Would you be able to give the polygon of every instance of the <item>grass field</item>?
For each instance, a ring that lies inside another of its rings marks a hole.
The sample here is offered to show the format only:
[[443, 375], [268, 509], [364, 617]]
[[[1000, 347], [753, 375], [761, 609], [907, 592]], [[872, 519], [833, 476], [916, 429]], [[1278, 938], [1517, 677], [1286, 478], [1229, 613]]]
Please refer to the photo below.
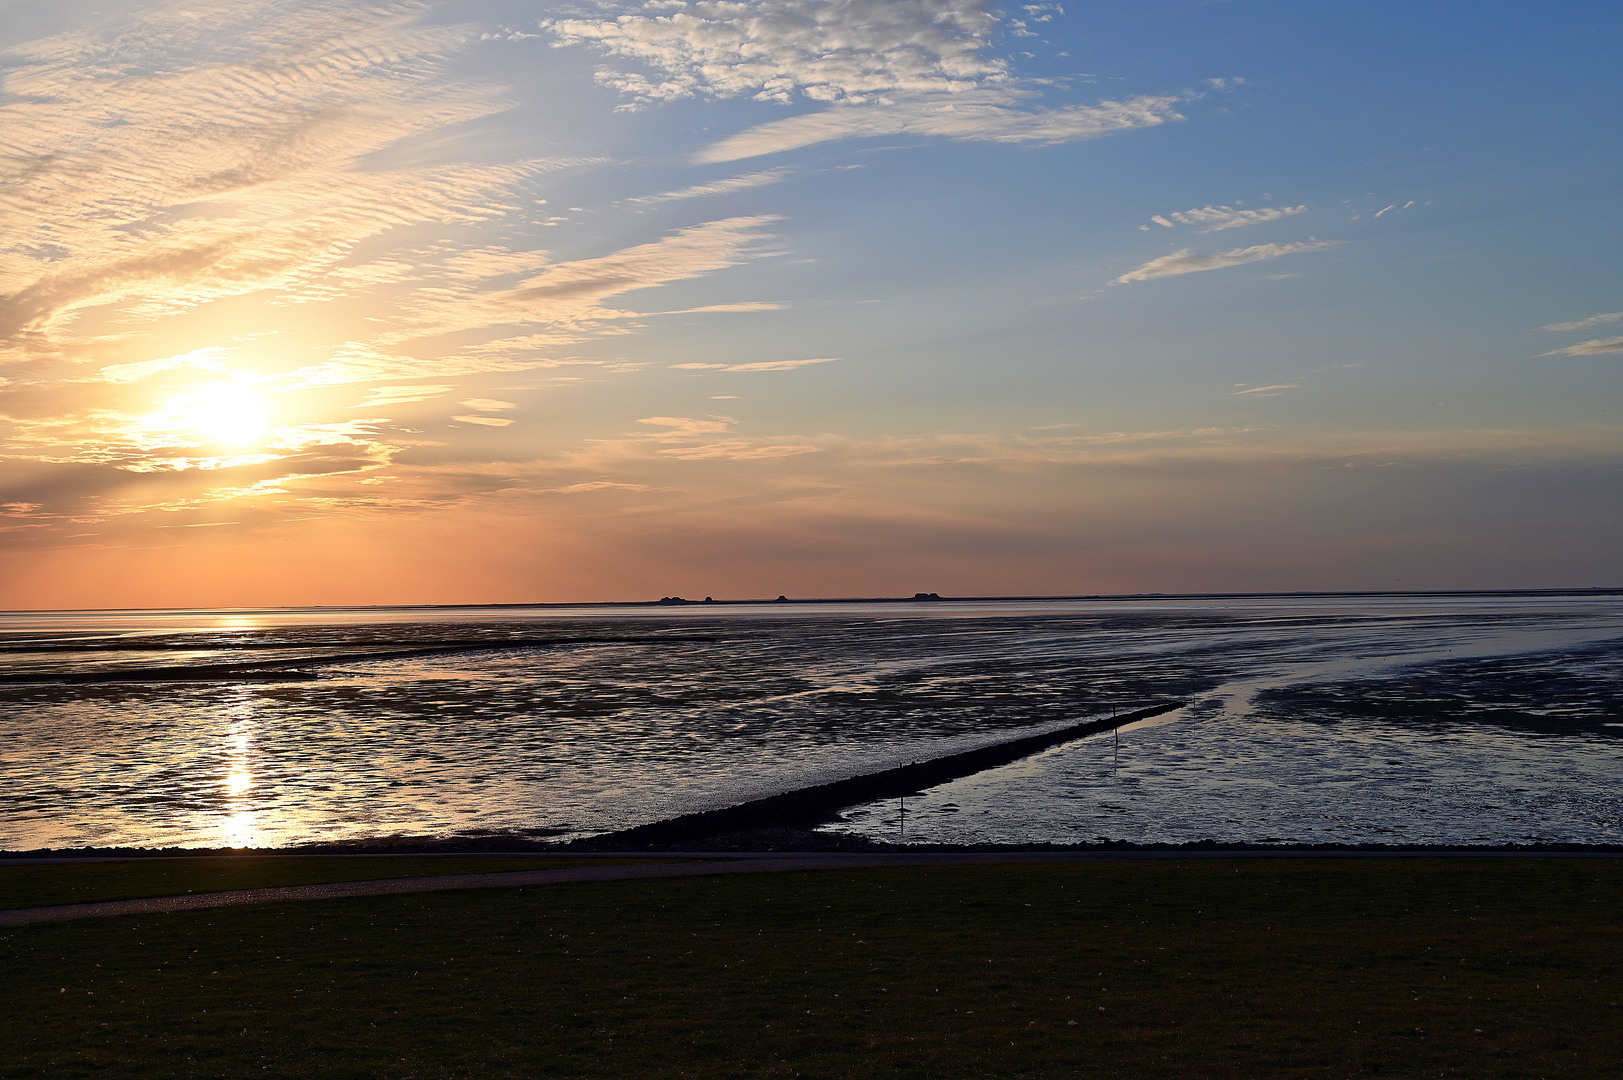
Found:
[[439, 893], [105, 919], [0, 930], [0, 1074], [7, 1077], [288, 1076], [359, 1077], [1239, 1077], [1617, 1077], [1623, 1070], [1623, 860], [1278, 859], [1050, 864], [777, 873]]

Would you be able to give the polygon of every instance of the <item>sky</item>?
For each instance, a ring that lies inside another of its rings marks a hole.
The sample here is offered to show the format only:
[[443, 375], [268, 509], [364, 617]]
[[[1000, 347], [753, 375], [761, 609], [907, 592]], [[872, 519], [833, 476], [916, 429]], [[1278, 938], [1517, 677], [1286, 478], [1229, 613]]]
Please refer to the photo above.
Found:
[[1623, 6], [1612, 2], [1430, 4], [1247, 0], [995, 4], [971, 0], [652, 0], [646, 3], [487, 0], [0, 0], [0, 608], [540, 602], [704, 598], [1623, 586], [1623, 81], [1616, 75]]

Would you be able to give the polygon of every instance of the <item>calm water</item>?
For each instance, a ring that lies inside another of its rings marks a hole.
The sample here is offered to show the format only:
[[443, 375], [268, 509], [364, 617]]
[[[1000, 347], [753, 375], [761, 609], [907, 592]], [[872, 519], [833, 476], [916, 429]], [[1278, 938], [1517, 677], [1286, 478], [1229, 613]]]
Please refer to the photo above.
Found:
[[[907, 802], [908, 841], [1255, 840], [1430, 842], [1571, 841], [1623, 843], [1623, 605], [1610, 596], [1547, 598], [1181, 600], [648, 609], [469, 609], [0, 615], [0, 674], [25, 675], [346, 655], [310, 681], [0, 686], [0, 849], [119, 845], [267, 846], [392, 836], [587, 835], [958, 750], [1172, 696], [1192, 704], [1156, 720], [930, 790]], [[831, 828], [895, 840], [901, 836], [900, 804], [853, 807]], [[450, 641], [507, 647], [409, 659], [366, 659], [364, 654]]]

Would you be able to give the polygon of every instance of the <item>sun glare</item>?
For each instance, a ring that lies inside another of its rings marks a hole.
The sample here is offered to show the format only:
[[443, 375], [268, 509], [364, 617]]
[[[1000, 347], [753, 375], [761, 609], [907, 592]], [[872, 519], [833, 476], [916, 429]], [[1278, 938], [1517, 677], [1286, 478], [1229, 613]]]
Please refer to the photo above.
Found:
[[228, 795], [239, 795], [248, 790], [252, 785], [252, 776], [244, 769], [240, 767], [233, 769], [227, 776], [224, 783]]
[[259, 394], [243, 379], [206, 385], [173, 400], [170, 406], [181, 426], [217, 443], [238, 446], [255, 442], [265, 434], [268, 426], [268, 412]]

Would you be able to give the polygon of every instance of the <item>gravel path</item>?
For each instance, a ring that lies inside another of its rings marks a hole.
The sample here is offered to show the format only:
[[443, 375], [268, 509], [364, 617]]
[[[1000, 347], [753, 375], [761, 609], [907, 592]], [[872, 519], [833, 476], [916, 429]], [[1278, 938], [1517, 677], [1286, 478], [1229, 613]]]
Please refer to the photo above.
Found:
[[[755, 872], [930, 864], [936, 863], [1033, 861], [1033, 856], [1024, 853], [1007, 855], [947, 853], [938, 855], [822, 854], [748, 857], [673, 863], [646, 863], [399, 878], [252, 889], [0, 910], [0, 927], [75, 920], [90, 917], [161, 913], [245, 905], [487, 888]], [[1053, 856], [1037, 855], [1035, 859], [1048, 860]]]

